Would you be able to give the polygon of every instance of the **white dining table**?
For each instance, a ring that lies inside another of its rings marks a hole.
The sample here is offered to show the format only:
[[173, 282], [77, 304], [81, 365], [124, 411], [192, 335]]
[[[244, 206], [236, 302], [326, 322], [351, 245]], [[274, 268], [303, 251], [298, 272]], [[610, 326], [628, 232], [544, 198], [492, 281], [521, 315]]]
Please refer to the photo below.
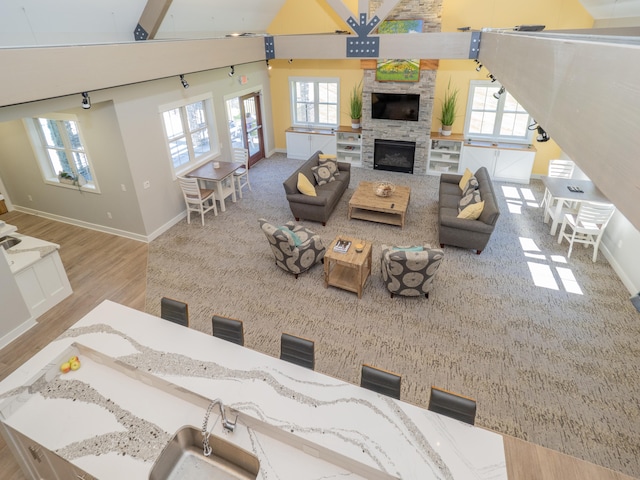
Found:
[[[544, 185], [549, 191], [552, 197], [557, 201], [552, 215], [549, 214], [549, 209], [545, 208], [544, 218], [544, 222], [548, 223], [550, 217], [552, 217], [552, 223], [550, 233], [555, 236], [558, 224], [562, 221], [562, 211], [565, 201], [570, 203], [579, 202], [611, 203], [595, 185], [591, 180], [559, 178], [544, 176], [541, 179]], [[577, 187], [583, 191], [579, 192], [570, 190], [569, 187]]]

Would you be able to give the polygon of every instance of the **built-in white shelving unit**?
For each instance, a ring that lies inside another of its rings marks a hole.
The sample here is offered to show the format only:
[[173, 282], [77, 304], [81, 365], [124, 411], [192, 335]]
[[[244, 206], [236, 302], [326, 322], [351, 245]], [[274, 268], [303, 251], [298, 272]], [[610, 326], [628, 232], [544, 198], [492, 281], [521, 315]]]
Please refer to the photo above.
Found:
[[448, 137], [432, 131], [429, 146], [427, 173], [431, 175], [439, 175], [443, 173], [459, 173], [461, 156], [464, 143], [463, 135], [459, 134], [453, 134]]
[[362, 134], [361, 129], [353, 129], [349, 126], [340, 126], [336, 131], [336, 152], [338, 161], [351, 163], [354, 166], [362, 166]]

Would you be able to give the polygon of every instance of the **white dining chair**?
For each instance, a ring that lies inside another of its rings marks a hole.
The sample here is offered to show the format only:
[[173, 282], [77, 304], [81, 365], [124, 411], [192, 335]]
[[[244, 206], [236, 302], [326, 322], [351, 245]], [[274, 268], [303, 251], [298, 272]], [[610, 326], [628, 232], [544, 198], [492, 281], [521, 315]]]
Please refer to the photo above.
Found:
[[233, 162], [239, 162], [244, 163], [245, 167], [237, 169], [234, 173], [234, 181], [236, 185], [238, 193], [240, 198], [242, 198], [242, 190], [243, 186], [248, 186], [251, 192], [251, 187], [249, 179], [249, 167], [248, 163], [249, 157], [248, 150], [243, 148], [233, 148]]
[[[559, 245], [564, 237], [569, 241], [570, 245], [567, 257], [569, 258], [571, 254], [574, 242], [585, 244], [585, 248], [592, 244], [594, 250], [592, 261], [596, 262], [600, 241], [605, 229], [615, 210], [615, 206], [610, 204], [586, 202], [582, 202], [578, 210], [577, 214], [565, 214], [560, 230], [558, 238]], [[570, 228], [571, 232], [566, 232], [566, 227]]]
[[[554, 159], [549, 161], [547, 176], [557, 178], [571, 178], [575, 168], [575, 164], [573, 161], [569, 160]], [[554, 208], [555, 200], [551, 195], [548, 189], [545, 189], [544, 196], [541, 205], [542, 208]]]
[[[183, 195], [187, 209], [188, 220], [188, 224], [190, 224], [190, 215], [191, 211], [200, 213], [203, 227], [204, 225], [204, 214], [211, 210], [214, 210], [215, 215], [218, 215], [216, 203], [213, 190], [205, 189], [200, 188], [197, 178], [178, 177], [178, 179]], [[206, 204], [210, 202], [209, 206]]]

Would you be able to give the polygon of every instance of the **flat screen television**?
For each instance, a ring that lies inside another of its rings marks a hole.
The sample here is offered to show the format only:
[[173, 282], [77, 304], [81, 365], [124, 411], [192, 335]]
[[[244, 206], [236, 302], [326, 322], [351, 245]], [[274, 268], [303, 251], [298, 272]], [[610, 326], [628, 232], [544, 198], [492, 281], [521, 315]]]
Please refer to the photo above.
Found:
[[418, 121], [420, 94], [405, 94], [383, 93], [372, 92], [371, 96], [372, 116], [373, 119], [381, 119], [411, 121]]

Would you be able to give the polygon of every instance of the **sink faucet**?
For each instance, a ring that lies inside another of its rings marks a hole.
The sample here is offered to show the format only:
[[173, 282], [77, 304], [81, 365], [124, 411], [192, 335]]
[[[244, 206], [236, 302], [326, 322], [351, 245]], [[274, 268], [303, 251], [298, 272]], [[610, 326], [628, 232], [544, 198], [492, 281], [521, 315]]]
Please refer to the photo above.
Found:
[[232, 422], [226, 418], [226, 411], [223, 403], [221, 399], [217, 398], [210, 403], [206, 411], [202, 426], [203, 446], [203, 454], [208, 457], [213, 452], [209, 444], [209, 438], [211, 430], [207, 431], [208, 421], [213, 408], [215, 405], [219, 405], [223, 428], [231, 432], [233, 432], [235, 428], [237, 420], [237, 415], [235, 421]]

